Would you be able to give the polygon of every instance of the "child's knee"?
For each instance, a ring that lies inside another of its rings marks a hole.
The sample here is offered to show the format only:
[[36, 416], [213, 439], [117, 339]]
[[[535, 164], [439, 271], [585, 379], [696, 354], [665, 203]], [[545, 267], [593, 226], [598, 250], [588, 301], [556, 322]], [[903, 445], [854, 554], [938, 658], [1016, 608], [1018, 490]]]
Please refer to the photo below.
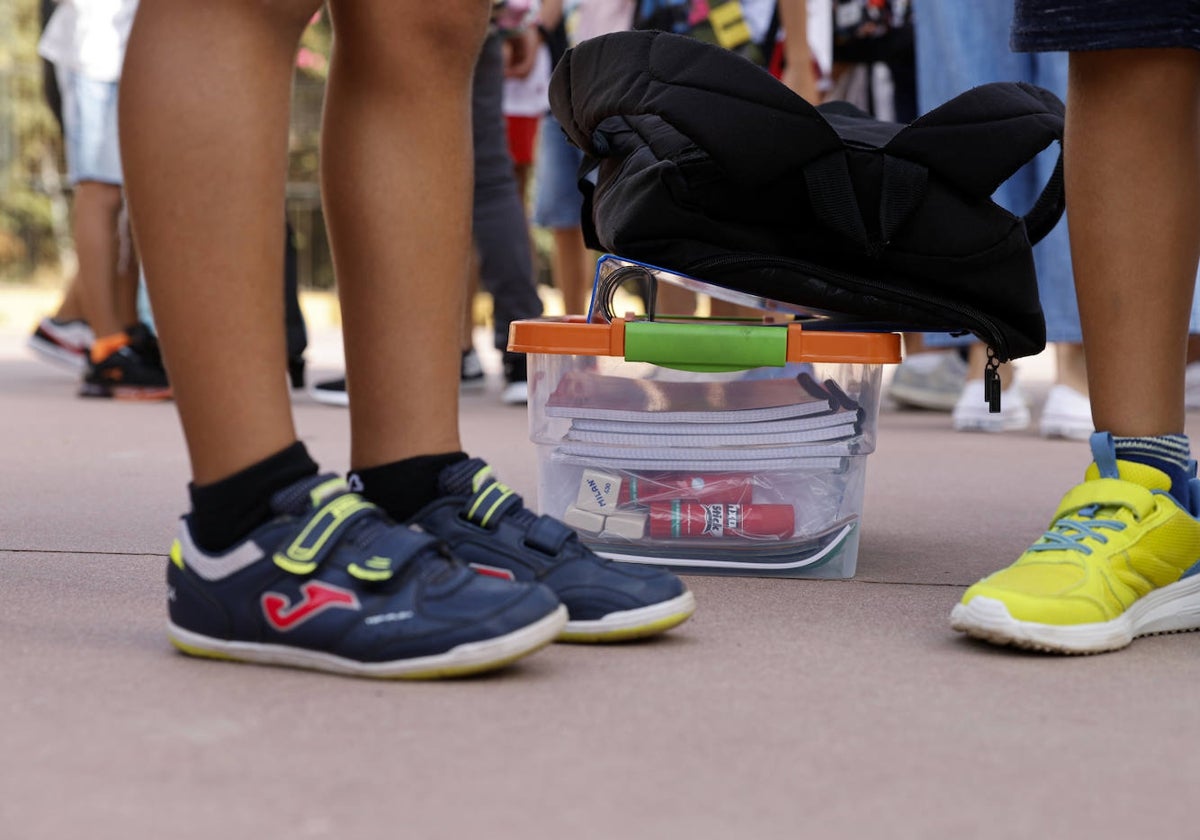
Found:
[[84, 180], [75, 185], [74, 191], [76, 205], [90, 207], [93, 211], [107, 213], [116, 216], [122, 207], [123, 201], [122, 186], [114, 184], [89, 180]]
[[386, 76], [419, 72], [427, 78], [452, 77], [471, 72], [477, 54], [486, 35], [491, 6], [489, 0], [441, 0], [435, 3], [396, 3], [392, 0], [345, 0], [330, 4], [337, 39], [345, 48], [342, 56], [374, 74], [382, 72]]

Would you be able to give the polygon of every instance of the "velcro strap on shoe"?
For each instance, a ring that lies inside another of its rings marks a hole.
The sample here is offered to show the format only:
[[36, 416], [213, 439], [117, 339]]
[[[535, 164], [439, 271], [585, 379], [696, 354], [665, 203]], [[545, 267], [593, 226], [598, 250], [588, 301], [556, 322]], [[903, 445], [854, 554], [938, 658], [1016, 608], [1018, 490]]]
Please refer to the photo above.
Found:
[[346, 567], [347, 573], [366, 584], [379, 583], [389, 580], [412, 559], [427, 551], [435, 551], [439, 543], [437, 539], [431, 535], [409, 528], [396, 526], [382, 529], [370, 543], [373, 554], [365, 559], [348, 563]]
[[274, 554], [273, 560], [276, 565], [292, 574], [305, 575], [312, 573], [332, 551], [340, 537], [350, 525], [363, 517], [377, 513], [377, 507], [354, 493], [344, 493], [337, 496], [311, 511], [293, 540], [283, 549]]
[[1157, 505], [1152, 491], [1131, 482], [1110, 478], [1100, 478], [1086, 481], [1066, 493], [1056, 513], [1053, 522], [1089, 507], [1110, 508], [1122, 507], [1128, 509], [1140, 520], [1153, 512]]
[[557, 555], [562, 549], [575, 532], [565, 525], [549, 516], [544, 515], [538, 517], [527, 530], [524, 539], [525, 545], [552, 556]]
[[493, 481], [485, 485], [469, 499], [465, 506], [464, 513], [468, 520], [482, 527], [489, 528], [513, 508], [523, 506], [521, 497], [501, 483]]

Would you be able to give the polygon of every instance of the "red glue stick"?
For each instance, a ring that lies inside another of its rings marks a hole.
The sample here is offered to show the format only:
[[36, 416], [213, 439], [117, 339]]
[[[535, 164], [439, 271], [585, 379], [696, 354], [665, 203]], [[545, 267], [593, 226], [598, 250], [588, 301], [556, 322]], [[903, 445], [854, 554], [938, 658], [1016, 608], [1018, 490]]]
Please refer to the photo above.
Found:
[[794, 510], [791, 505], [769, 504], [707, 504], [683, 500], [649, 504], [649, 535], [653, 538], [675, 539], [693, 537], [734, 538], [786, 538], [792, 536], [795, 530]]
[[685, 499], [708, 503], [743, 504], [751, 500], [755, 478], [751, 474], [729, 473], [696, 474], [680, 472], [655, 474], [629, 474], [621, 484], [618, 500], [619, 505], [640, 504]]

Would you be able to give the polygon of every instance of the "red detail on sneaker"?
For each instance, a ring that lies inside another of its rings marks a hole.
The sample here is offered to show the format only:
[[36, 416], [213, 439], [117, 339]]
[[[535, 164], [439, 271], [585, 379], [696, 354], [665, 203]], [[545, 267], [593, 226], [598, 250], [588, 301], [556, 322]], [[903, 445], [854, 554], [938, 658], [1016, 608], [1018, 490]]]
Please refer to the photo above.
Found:
[[277, 630], [284, 632], [290, 631], [314, 616], [329, 608], [360, 609], [360, 604], [356, 595], [351, 591], [319, 581], [308, 581], [300, 587], [305, 598], [292, 605], [287, 597], [278, 593], [268, 592], [263, 595], [261, 601], [264, 614], [271, 625]]
[[476, 563], [469, 563], [470, 567], [479, 574], [503, 579], [512, 581], [516, 579], [514, 573], [507, 569]]

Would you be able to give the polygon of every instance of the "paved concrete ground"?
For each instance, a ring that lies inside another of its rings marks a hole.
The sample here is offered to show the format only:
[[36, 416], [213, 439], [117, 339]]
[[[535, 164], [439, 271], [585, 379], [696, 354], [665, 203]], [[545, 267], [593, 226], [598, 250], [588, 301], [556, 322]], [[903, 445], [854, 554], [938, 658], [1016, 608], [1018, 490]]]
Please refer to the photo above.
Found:
[[[1033, 432], [994, 437], [953, 434], [944, 415], [890, 412], [881, 417], [878, 451], [870, 457], [859, 574], [851, 581], [819, 582], [691, 577], [700, 608], [692, 621], [660, 640], [615, 647], [554, 646], [497, 675], [447, 683], [386, 684], [293, 671], [191, 660], [173, 652], [164, 638], [164, 555], [185, 500], [186, 462], [172, 405], [127, 405], [75, 399], [72, 380], [24, 354], [21, 331], [8, 327], [0, 340], [0, 838], [579, 838], [1089, 838], [1197, 836], [1193, 782], [1199, 770], [1200, 634], [1149, 638], [1118, 654], [1066, 659], [1009, 652], [966, 641], [947, 629], [947, 613], [967, 584], [1011, 560], [1045, 525], [1061, 493], [1079, 478], [1089, 458], [1084, 444], [1041, 440]], [[491, 460], [507, 483], [532, 498], [537, 468], [523, 410], [500, 406], [493, 358], [488, 391], [463, 397], [461, 422], [466, 448]], [[294, 407], [304, 441], [328, 468], [345, 468], [347, 415], [298, 395]], [[316, 334], [313, 360], [327, 371], [337, 365], [336, 335]], [[1027, 380], [1038, 394], [1043, 370], [1033, 363]]]

